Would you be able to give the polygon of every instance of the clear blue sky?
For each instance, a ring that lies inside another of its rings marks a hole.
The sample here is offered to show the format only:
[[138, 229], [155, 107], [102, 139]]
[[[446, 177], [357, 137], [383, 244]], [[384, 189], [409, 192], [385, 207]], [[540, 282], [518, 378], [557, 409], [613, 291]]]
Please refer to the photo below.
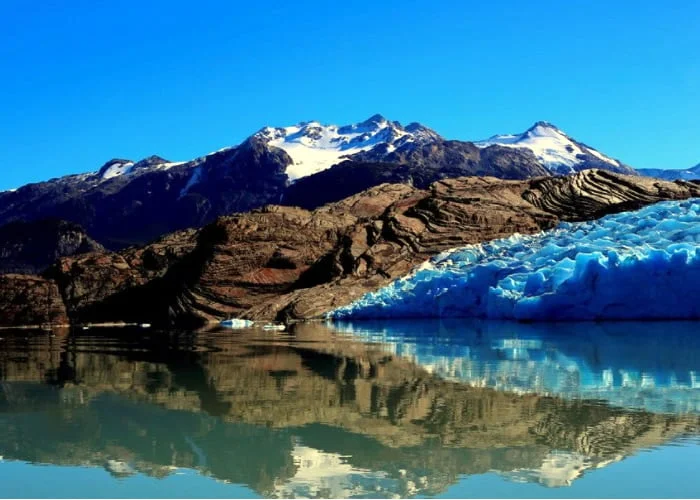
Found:
[[0, 190], [69, 173], [93, 171], [112, 156], [138, 159], [154, 153], [174, 160], [185, 160], [238, 142], [264, 125], [285, 125], [311, 119], [334, 123], [356, 122], [378, 112], [401, 122], [420, 121], [450, 138], [481, 139], [496, 133], [520, 132], [539, 119], [551, 121], [574, 137], [636, 167], [690, 167], [700, 161], [700, 2], [602, 1], [435, 1], [329, 2], [285, 1], [188, 1], [0, 0], [0, 154], [4, 165]]

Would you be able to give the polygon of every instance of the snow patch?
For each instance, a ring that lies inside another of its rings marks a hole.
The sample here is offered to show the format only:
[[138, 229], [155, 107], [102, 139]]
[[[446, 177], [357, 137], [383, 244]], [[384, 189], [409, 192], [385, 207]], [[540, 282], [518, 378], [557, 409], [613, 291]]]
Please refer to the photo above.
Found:
[[437, 137], [435, 133], [424, 127], [416, 125], [409, 132], [396, 122], [389, 121], [378, 115], [358, 124], [344, 126], [324, 125], [316, 121], [306, 122], [293, 126], [276, 128], [266, 127], [255, 135], [271, 146], [283, 149], [292, 159], [293, 163], [287, 168], [286, 172], [291, 181], [323, 171], [355, 154], [372, 150], [379, 146], [386, 146], [386, 155], [395, 150], [398, 146], [413, 142], [421, 142]]
[[581, 146], [570, 138], [563, 132], [554, 126], [545, 122], [539, 122], [523, 134], [515, 135], [497, 135], [483, 141], [474, 142], [477, 147], [483, 148], [493, 145], [508, 147], [529, 149], [543, 164], [548, 169], [556, 173], [563, 174], [576, 172], [573, 167], [583, 162], [579, 155], [589, 154], [604, 162], [617, 167], [621, 166], [619, 162], [606, 156], [592, 148]]
[[199, 183], [202, 177], [202, 166], [197, 166], [189, 179], [187, 183], [180, 192], [179, 197], [180, 198], [184, 197], [189, 191], [192, 187]]
[[601, 468], [623, 459], [622, 455], [611, 459], [604, 459], [599, 457], [589, 456], [576, 452], [562, 451], [552, 451], [545, 457], [540, 467], [533, 469], [521, 469], [508, 473], [501, 474], [505, 478], [515, 482], [538, 483], [549, 488], [566, 487], [571, 486], [574, 481], [582, 476], [585, 470]]
[[357, 468], [348, 463], [348, 458], [337, 453], [323, 451], [298, 444], [292, 450], [293, 461], [296, 471], [294, 476], [282, 483], [276, 485], [272, 496], [279, 498], [315, 498], [324, 497], [331, 498], [384, 497], [397, 495], [404, 490], [406, 481], [401, 481], [390, 478], [388, 474], [384, 472]]
[[104, 181], [119, 176], [128, 174], [132, 169], [135, 163], [131, 162], [124, 163], [120, 162], [116, 162], [111, 165], [102, 172], [101, 177]]

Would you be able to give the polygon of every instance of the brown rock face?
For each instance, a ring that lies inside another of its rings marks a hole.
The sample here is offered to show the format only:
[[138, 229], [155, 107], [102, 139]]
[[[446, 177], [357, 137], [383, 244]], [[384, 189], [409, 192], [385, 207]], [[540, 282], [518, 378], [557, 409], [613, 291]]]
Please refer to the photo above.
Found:
[[544, 178], [527, 181], [506, 181], [480, 177], [466, 177], [435, 182], [428, 191], [415, 191], [388, 207], [381, 216], [368, 221], [361, 221], [349, 228], [330, 256], [325, 256], [325, 261], [331, 260], [343, 270], [320, 286], [300, 289], [268, 301], [244, 312], [246, 317], [263, 319], [274, 318], [282, 320], [313, 318], [358, 298], [366, 292], [374, 290], [407, 273], [411, 268], [440, 252], [456, 247], [508, 236], [516, 232], [527, 234], [554, 227], [561, 220], [591, 220], [607, 214], [637, 208], [661, 200], [682, 199], [700, 194], [700, 186], [686, 183], [669, 183], [595, 170], [590, 170], [568, 177]]
[[66, 309], [57, 286], [55, 282], [36, 276], [9, 274], [0, 276], [0, 326], [54, 324], [67, 324], [69, 321]]
[[140, 321], [152, 314], [156, 299], [163, 296], [160, 289], [151, 289], [150, 284], [165, 276], [170, 267], [195, 250], [198, 232], [194, 230], [186, 230], [168, 235], [145, 247], [127, 249], [119, 253], [93, 253], [62, 259], [45, 273], [46, 277], [53, 279], [58, 283], [69, 314], [74, 321], [87, 322]]
[[251, 212], [222, 218], [201, 230], [175, 233], [147, 246], [113, 253], [64, 258], [46, 274], [59, 284], [71, 319], [77, 322], [118, 320], [157, 323], [200, 323], [232, 317], [272, 320], [314, 319], [396, 279], [424, 260], [447, 249], [520, 233], [531, 233], [554, 227], [560, 220], [586, 220], [660, 201], [700, 196], [700, 186], [682, 182], [673, 183], [594, 170], [588, 170], [568, 177], [507, 181], [484, 177], [467, 177], [438, 181], [425, 191], [401, 184], [385, 184], [312, 211], [291, 207], [271, 206]]
[[522, 195], [524, 199], [538, 208], [557, 215], [560, 219], [571, 221], [590, 220], [612, 213], [638, 209], [646, 205], [663, 200], [675, 200], [698, 196], [700, 184], [680, 181], [666, 182], [651, 178], [616, 174], [602, 170], [587, 170], [576, 175], [565, 177], [551, 177], [535, 179], [529, 182], [530, 186]]

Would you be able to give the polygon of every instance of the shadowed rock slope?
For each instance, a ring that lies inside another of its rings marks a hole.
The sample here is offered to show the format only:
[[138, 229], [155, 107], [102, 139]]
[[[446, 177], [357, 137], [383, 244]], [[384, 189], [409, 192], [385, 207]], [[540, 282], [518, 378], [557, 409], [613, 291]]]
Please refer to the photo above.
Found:
[[[493, 178], [468, 177], [438, 181], [425, 190], [405, 185], [382, 185], [313, 211], [292, 207], [270, 206], [255, 211], [221, 218], [200, 231], [175, 232], [153, 244], [116, 253], [96, 253], [62, 259], [44, 275], [59, 285], [69, 318], [74, 322], [130, 321], [164, 324], [199, 324], [231, 317], [285, 320], [316, 318], [409, 272], [411, 268], [438, 253], [451, 248], [507, 236], [516, 233], [531, 233], [554, 227], [561, 220], [585, 220], [663, 200], [669, 200], [700, 196], [700, 185], [683, 182], [674, 183], [590, 169], [567, 177], [506, 181]], [[17, 323], [6, 315], [5, 324]]]
[[46, 219], [29, 223], [17, 222], [0, 227], [0, 274], [16, 273], [29, 274], [40, 273], [51, 265], [60, 257], [70, 256], [105, 250], [102, 246], [90, 238], [80, 226], [69, 222], [53, 219]]

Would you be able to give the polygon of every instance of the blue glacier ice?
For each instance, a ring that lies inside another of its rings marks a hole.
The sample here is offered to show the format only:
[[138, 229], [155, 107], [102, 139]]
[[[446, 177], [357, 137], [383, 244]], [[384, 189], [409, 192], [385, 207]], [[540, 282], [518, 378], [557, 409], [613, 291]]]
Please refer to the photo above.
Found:
[[442, 253], [419, 267], [407, 276], [330, 313], [332, 318], [470, 317], [532, 321], [578, 320], [681, 319], [699, 319], [700, 313], [700, 198], [682, 201], [657, 203], [639, 210], [607, 216], [595, 221], [579, 223], [562, 223], [555, 229], [530, 236], [516, 235], [482, 244], [463, 247]]

